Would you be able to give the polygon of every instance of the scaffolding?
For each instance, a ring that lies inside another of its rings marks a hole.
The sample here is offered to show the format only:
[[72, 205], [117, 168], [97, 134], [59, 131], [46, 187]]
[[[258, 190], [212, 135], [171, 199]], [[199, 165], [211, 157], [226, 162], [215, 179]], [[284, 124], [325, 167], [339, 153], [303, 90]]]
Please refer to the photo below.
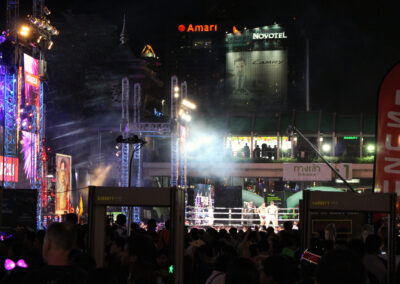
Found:
[[[142, 122], [140, 118], [141, 94], [141, 88], [139, 83], [134, 83], [134, 91], [133, 110], [134, 112], [132, 124], [129, 123], [129, 81], [125, 76], [122, 81], [122, 105], [121, 128], [121, 133], [124, 139], [128, 138], [130, 134], [134, 134], [141, 138], [150, 137], [171, 137], [171, 186], [178, 186], [178, 181], [181, 188], [186, 188], [187, 182], [186, 155], [184, 145], [179, 133], [180, 126], [178, 116], [178, 109], [181, 99], [187, 97], [187, 85], [185, 81], [181, 85], [181, 94], [179, 95], [178, 77], [172, 75], [171, 80], [171, 106], [170, 121], [166, 123]], [[121, 171], [121, 187], [128, 187], [129, 175], [129, 156], [132, 155], [135, 161], [135, 168], [133, 169], [136, 179], [135, 183], [136, 187], [142, 187], [142, 181], [143, 154], [138, 144], [134, 146], [133, 153], [130, 153], [129, 144], [123, 143], [122, 146]], [[140, 222], [140, 211], [138, 207], [133, 208], [133, 222]], [[127, 208], [122, 213], [129, 214]]]

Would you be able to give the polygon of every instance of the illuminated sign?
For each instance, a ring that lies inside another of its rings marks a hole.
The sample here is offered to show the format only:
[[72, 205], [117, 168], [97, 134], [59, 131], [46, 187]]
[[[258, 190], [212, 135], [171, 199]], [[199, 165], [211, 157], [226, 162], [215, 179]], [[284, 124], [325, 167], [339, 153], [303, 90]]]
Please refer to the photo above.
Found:
[[[0, 181], [18, 182], [18, 169], [19, 163], [18, 158], [10, 157], [6, 157], [0, 156]], [[5, 178], [3, 180], [3, 176], [4, 174]]]
[[253, 33], [253, 40], [260, 39], [285, 39], [288, 37], [285, 34], [285, 32], [282, 32], [278, 33]]
[[178, 27], [178, 31], [183, 32], [214, 32], [212, 31], [216, 32], [217, 30], [217, 25], [194, 25], [190, 24], [186, 27], [185, 25], [179, 25]]
[[356, 136], [344, 136], [343, 139], [346, 140], [356, 140], [359, 138]]
[[27, 72], [25, 72], [25, 79], [26, 83], [27, 83], [37, 88], [41, 87], [40, 86], [40, 81], [39, 77], [34, 75]]

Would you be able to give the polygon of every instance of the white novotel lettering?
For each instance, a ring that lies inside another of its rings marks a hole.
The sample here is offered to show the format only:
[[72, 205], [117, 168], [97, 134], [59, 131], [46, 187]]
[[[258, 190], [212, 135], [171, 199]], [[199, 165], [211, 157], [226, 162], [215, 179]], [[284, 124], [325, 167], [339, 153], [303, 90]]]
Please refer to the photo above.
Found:
[[282, 38], [284, 39], [288, 37], [285, 34], [285, 32], [280, 32], [282, 33], [253, 33], [253, 40], [258, 39], [273, 39]]

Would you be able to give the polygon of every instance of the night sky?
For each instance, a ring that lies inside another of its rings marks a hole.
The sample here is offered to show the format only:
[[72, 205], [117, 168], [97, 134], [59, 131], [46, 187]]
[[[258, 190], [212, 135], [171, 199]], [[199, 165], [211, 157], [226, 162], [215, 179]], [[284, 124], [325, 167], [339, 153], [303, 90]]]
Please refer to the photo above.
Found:
[[[386, 73], [400, 58], [400, 32], [398, 26], [400, 10], [396, 9], [394, 1], [321, 1], [317, 0], [299, 1], [230, 1], [110, 1], [97, 0], [72, 1], [47, 0], [46, 4], [53, 12], [49, 18], [55, 23], [63, 20], [62, 13], [70, 10], [74, 13], [100, 15], [106, 21], [121, 27], [122, 17], [126, 12], [129, 36], [132, 42], [140, 46], [149, 43], [163, 55], [164, 42], [177, 24], [183, 22], [202, 22], [223, 21], [241, 26], [254, 27], [261, 25], [271, 25], [274, 21], [287, 22], [291, 21], [307, 34], [310, 40], [310, 83], [311, 109], [347, 113], [374, 112], [376, 107], [376, 98], [380, 82]], [[21, 1], [21, 14], [31, 9], [31, 1]], [[2, 12], [6, 1], [2, 0]]]

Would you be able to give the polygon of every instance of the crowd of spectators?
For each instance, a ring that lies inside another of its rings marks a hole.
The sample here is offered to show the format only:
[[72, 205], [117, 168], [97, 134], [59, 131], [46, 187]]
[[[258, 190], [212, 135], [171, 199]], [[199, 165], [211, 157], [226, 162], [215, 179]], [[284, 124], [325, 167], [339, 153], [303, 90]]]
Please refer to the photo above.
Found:
[[[372, 226], [364, 226], [359, 238], [348, 240], [338, 239], [335, 226], [331, 224], [326, 227], [325, 231], [311, 239], [309, 248], [305, 251], [300, 250], [300, 238], [298, 230], [292, 230], [292, 222], [285, 222], [283, 228], [277, 232], [271, 227], [239, 228], [187, 228], [185, 235], [184, 270], [184, 283], [204, 284], [241, 283], [249, 284], [268, 283], [285, 284], [294, 283], [305, 284], [312, 283], [325, 284], [338, 283], [365, 284], [386, 283], [386, 274], [387, 260], [382, 253], [386, 251], [385, 242], [387, 231], [384, 226], [375, 231]], [[168, 220], [163, 229], [157, 230], [157, 222], [151, 218], [144, 227], [133, 223], [129, 235], [126, 225], [126, 217], [120, 214], [114, 224], [108, 225], [105, 234], [105, 267], [97, 268], [94, 260], [87, 252], [87, 226], [77, 224], [76, 215], [70, 214], [64, 223], [52, 223], [46, 231], [42, 230], [36, 232], [19, 227], [10, 234], [3, 233], [0, 245], [0, 262], [7, 264], [1, 268], [0, 283], [37, 283], [56, 284], [67, 283], [154, 284], [173, 283], [173, 271], [170, 260], [170, 230]], [[397, 277], [399, 277], [399, 265], [397, 260]]]

